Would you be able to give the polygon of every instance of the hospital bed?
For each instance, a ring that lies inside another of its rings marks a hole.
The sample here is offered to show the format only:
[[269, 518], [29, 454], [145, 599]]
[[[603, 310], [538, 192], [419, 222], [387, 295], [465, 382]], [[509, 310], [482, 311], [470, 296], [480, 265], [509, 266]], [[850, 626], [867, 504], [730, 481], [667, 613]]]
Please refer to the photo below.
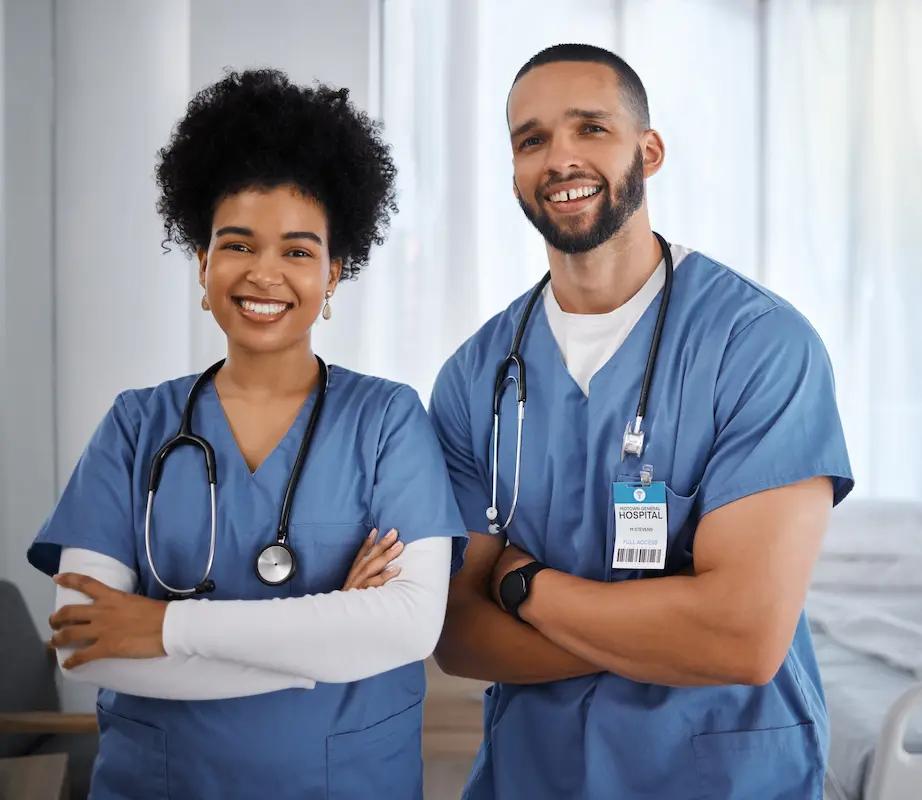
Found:
[[829, 709], [830, 750], [824, 800], [922, 800], [922, 503], [870, 501], [849, 498], [833, 512], [829, 530], [814, 576], [806, 607]]

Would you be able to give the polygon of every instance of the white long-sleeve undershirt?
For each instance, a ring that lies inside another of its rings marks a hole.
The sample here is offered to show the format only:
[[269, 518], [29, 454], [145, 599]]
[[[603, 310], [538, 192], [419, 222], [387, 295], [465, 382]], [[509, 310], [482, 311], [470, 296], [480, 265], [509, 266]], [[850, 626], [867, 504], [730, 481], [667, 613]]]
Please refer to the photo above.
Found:
[[[177, 700], [207, 700], [249, 696], [287, 689], [312, 689], [316, 682], [340, 683], [360, 680], [428, 657], [434, 649], [443, 625], [450, 573], [451, 538], [435, 537], [409, 543], [394, 563], [402, 571], [382, 587], [292, 598], [248, 601], [181, 600], [170, 603], [164, 620], [163, 643], [166, 656], [154, 659], [102, 659], [62, 672], [69, 679], [132, 695]], [[88, 575], [120, 591], [135, 593], [138, 575], [116, 559], [88, 550], [63, 548], [59, 571]], [[55, 607], [93, 602], [81, 593], [58, 587]], [[58, 650], [59, 665], [71, 655], [72, 647]]]

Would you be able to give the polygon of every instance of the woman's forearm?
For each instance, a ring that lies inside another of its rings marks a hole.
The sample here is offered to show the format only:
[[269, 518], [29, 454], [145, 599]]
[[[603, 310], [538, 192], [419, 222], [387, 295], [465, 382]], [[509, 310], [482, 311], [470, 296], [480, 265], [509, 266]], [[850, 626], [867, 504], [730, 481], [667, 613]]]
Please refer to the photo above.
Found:
[[[312, 689], [315, 682], [304, 677], [240, 664], [197, 657], [169, 655], [158, 659], [130, 659], [122, 658], [100, 659], [72, 669], [61, 669], [66, 679], [136, 696], [178, 700], [207, 700], [233, 698], [261, 694], [288, 689]], [[113, 558], [87, 550], [64, 548], [59, 572], [72, 572], [90, 576], [120, 591], [132, 593], [136, 590], [137, 576], [133, 571]], [[56, 608], [90, 602], [86, 596], [76, 591], [59, 587], [56, 596]], [[63, 664], [74, 651], [73, 647], [63, 647], [57, 651], [58, 664]]]
[[428, 657], [433, 651], [443, 626], [450, 571], [452, 539], [448, 537], [435, 537], [410, 542], [393, 564], [402, 568], [399, 574], [381, 587], [291, 598], [249, 601], [189, 600], [169, 605], [164, 622], [163, 645], [169, 655], [229, 661], [255, 668], [274, 670], [318, 682], [343, 683], [364, 679]]

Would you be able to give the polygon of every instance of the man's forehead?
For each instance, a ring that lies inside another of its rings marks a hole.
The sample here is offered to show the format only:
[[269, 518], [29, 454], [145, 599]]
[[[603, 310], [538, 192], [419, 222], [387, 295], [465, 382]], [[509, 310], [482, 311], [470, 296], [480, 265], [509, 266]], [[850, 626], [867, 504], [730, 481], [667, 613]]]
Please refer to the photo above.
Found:
[[507, 109], [509, 126], [513, 130], [527, 120], [536, 119], [546, 123], [567, 115], [567, 110], [576, 107], [604, 110], [613, 116], [621, 116], [621, 100], [617, 74], [608, 65], [589, 62], [559, 62], [536, 67], [522, 77], [513, 87], [509, 96]]

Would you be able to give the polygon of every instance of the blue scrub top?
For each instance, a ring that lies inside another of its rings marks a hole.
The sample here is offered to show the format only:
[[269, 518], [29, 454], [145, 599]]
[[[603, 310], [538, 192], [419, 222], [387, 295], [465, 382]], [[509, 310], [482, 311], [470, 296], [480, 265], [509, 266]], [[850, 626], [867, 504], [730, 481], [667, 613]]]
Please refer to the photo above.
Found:
[[[750, 494], [819, 476], [832, 477], [836, 504], [852, 489], [853, 479], [834, 392], [833, 373], [823, 343], [808, 322], [783, 299], [699, 253], [691, 253], [677, 266], [644, 424], [646, 447], [642, 459], [629, 455], [621, 461], [622, 435], [636, 412], [646, 360], [662, 295], [661, 291], [611, 360], [592, 378], [587, 398], [565, 368], [541, 303], [536, 304], [522, 344], [528, 391], [522, 443], [520, 496], [508, 539], [554, 569], [596, 581], [634, 580], [672, 574], [691, 564], [697, 520], [712, 510]], [[829, 738], [825, 700], [807, 624], [802, 615], [790, 652], [769, 685], [675, 688], [638, 683], [610, 673], [538, 685], [493, 685], [485, 695], [484, 739], [465, 793], [467, 800], [645, 798], [661, 800], [804, 800], [820, 798]], [[521, 296], [465, 342], [441, 370], [432, 394], [430, 414], [442, 443], [460, 509], [470, 532], [486, 533], [492, 481], [492, 399], [496, 370], [508, 353], [527, 295]], [[613, 482], [638, 480], [642, 464], [654, 465], [654, 479], [666, 483], [668, 546], [665, 571], [613, 570]], [[503, 399], [498, 496], [501, 518], [507, 516], [513, 489], [516, 437], [515, 390], [510, 386]]]
[[[257, 552], [274, 539], [283, 496], [316, 395], [309, 396], [288, 433], [255, 473], [250, 472], [235, 442], [213, 384], [205, 385], [194, 408], [193, 429], [212, 443], [217, 459], [218, 533], [213, 573], [216, 600], [296, 597], [341, 589], [357, 550], [374, 526], [383, 532], [396, 527], [404, 544], [432, 536], [453, 537], [453, 571], [461, 567], [467, 536], [437, 439], [418, 396], [412, 388], [332, 366], [325, 403], [293, 502], [289, 537], [300, 565], [291, 583], [273, 588], [260, 583], [253, 570]], [[423, 663], [417, 662], [362, 681], [346, 684], [317, 684], [314, 690], [294, 689], [238, 699], [184, 702], [137, 697], [105, 690], [99, 692], [100, 751], [93, 777], [93, 800], [133, 797], [138, 800], [250, 798], [356, 800], [375, 797], [422, 798], [421, 728], [425, 679]], [[92, 437], [58, 503], [27, 553], [31, 564], [50, 576], [57, 571], [62, 546], [85, 548], [113, 557], [140, 574], [140, 594], [161, 599], [164, 591], [152, 576], [144, 546], [144, 522], [151, 458], [178, 429], [193, 375], [149, 388], [120, 394]], [[168, 456], [154, 505], [152, 547], [157, 571], [166, 584], [185, 588], [200, 581], [209, 550], [210, 500], [201, 450], [181, 447]]]

